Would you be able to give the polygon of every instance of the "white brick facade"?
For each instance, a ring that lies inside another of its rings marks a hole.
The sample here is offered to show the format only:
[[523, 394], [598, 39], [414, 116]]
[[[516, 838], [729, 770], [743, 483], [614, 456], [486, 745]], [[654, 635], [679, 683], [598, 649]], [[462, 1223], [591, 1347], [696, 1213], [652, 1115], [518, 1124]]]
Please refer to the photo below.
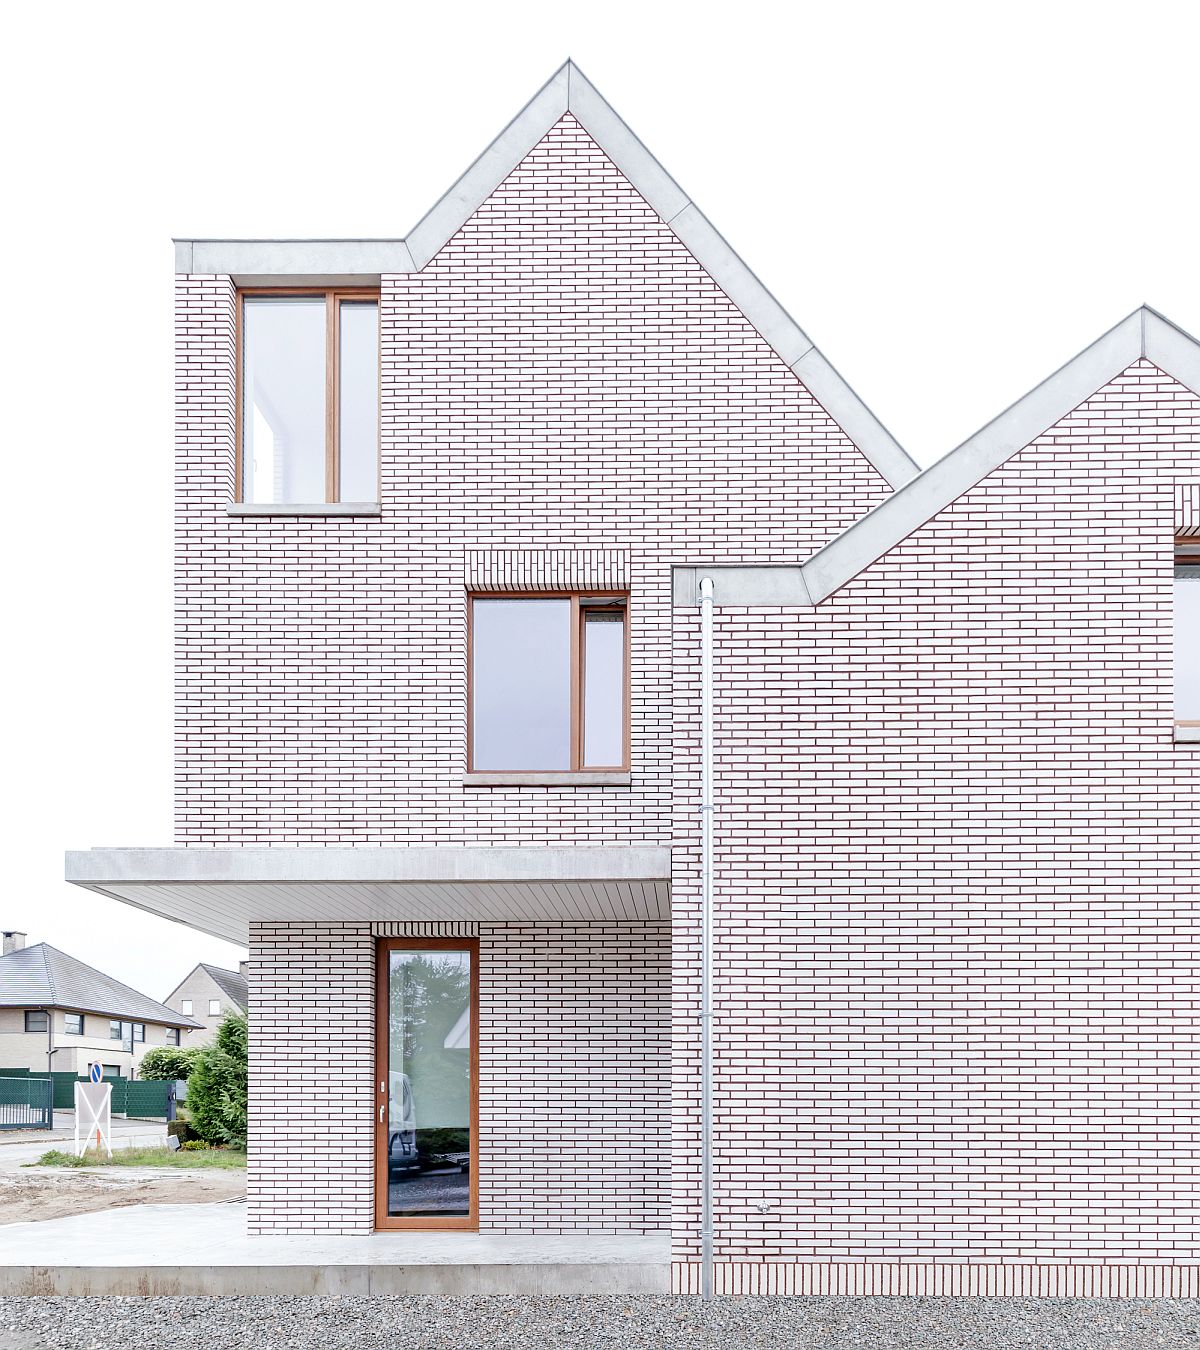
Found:
[[[497, 1231], [673, 1230], [677, 1288], [698, 1283], [698, 614], [671, 602], [672, 563], [799, 564], [890, 493], [879, 473], [569, 113], [422, 270], [382, 277], [382, 514], [367, 518], [233, 517], [234, 288], [228, 275], [181, 275], [178, 288], [177, 841], [182, 847], [671, 844], [672, 923], [407, 925], [261, 922], [253, 927], [250, 1220], [253, 1232], [367, 1232], [373, 1227], [374, 938], [386, 933], [477, 935], [480, 941], [480, 1225]], [[1196, 747], [1174, 744], [1171, 696], [1171, 537], [1200, 530], [1200, 400], [1143, 359], [819, 603], [717, 608], [716, 1244], [718, 1288], [729, 1292], [1200, 1293], [1197, 1088]], [[481, 787], [465, 783], [466, 593], [568, 587], [629, 588], [632, 659], [631, 787]]]
[[653, 923], [523, 924], [260, 924], [252, 935], [254, 971], [249, 1194], [251, 1232], [367, 1232], [374, 1228], [373, 1115], [375, 938], [379, 936], [467, 936], [479, 938], [480, 1123], [478, 1145], [480, 1229], [511, 1232], [656, 1231], [668, 1227], [670, 990], [669, 925]]

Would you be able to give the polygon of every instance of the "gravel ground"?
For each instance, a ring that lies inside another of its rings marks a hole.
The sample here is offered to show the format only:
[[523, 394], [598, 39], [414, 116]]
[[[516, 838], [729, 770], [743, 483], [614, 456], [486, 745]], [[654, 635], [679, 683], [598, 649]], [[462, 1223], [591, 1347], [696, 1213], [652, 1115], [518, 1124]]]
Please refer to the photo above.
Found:
[[1200, 1301], [1148, 1300], [890, 1298], [722, 1299], [704, 1307], [699, 1300], [668, 1297], [411, 1297], [363, 1298], [243, 1297], [215, 1298], [0, 1298], [0, 1350], [143, 1350], [160, 1345], [182, 1350], [431, 1350], [590, 1347], [757, 1347], [834, 1350], [959, 1350], [1139, 1350], [1143, 1347], [1200, 1347]]

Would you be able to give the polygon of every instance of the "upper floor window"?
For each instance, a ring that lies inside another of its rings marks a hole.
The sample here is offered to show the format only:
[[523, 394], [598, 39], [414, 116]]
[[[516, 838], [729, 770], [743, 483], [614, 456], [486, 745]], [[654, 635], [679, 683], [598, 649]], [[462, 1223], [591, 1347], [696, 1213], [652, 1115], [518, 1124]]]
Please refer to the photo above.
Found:
[[216, 1016], [220, 1014], [221, 1010], [221, 1005], [219, 1000], [213, 999], [208, 1002], [208, 1016]]
[[182, 1014], [189, 1017], [192, 1015], [193, 1005], [191, 1000], [182, 1000], [181, 1008]]
[[[1200, 727], [1200, 556], [1184, 550], [1187, 546], [1177, 544], [1174, 589], [1174, 702], [1176, 723]], [[1193, 549], [1198, 541], [1192, 540], [1187, 542]]]
[[625, 596], [576, 594], [514, 597], [473, 596], [470, 606], [469, 768], [478, 772], [625, 770], [628, 766], [628, 658], [627, 603]]
[[165, 1032], [165, 1043], [169, 1045], [180, 1046], [180, 1028], [167, 1028]]
[[84, 1015], [75, 1013], [66, 1013], [64, 1019], [64, 1028], [65, 1034], [74, 1035], [84, 1035]]
[[240, 501], [259, 504], [310, 504], [332, 502], [376, 502], [379, 497], [379, 294], [375, 291], [330, 289], [308, 291], [244, 291], [239, 294], [239, 365], [238, 476]]
[[49, 1026], [48, 1013], [43, 1010], [27, 1010], [24, 1015], [24, 1026], [26, 1032], [46, 1032]]
[[132, 1026], [132, 1037], [134, 1041], [140, 1041], [144, 1042], [146, 1038], [146, 1025], [143, 1023], [134, 1023]]
[[121, 1020], [110, 1020], [110, 1040], [122, 1041], [123, 1037], [123, 1024]]

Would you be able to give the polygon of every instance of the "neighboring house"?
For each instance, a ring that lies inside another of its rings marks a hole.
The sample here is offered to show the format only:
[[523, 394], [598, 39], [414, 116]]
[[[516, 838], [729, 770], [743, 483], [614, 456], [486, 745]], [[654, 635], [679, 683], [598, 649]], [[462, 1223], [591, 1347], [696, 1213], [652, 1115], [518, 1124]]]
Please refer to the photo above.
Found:
[[[716, 1287], [750, 1292], [1200, 1292], [1196, 869], [1200, 723], [1191, 582], [1200, 536], [1200, 346], [1148, 309], [1131, 316], [944, 460], [922, 474], [574, 66], [558, 74], [404, 241], [180, 240], [177, 246], [176, 846], [68, 854], [70, 880], [248, 947], [254, 971], [248, 1220], [251, 1233], [353, 1233], [447, 1225], [511, 1233], [672, 1232], [676, 1288], [699, 1288], [710, 1225]], [[702, 732], [709, 651], [715, 714], [710, 801]], [[937, 398], [937, 353], [897, 353]], [[441, 1158], [418, 1202], [411, 1179]]]
[[188, 1046], [199, 1046], [211, 1043], [224, 1016], [229, 1012], [244, 1014], [248, 1011], [247, 962], [242, 962], [238, 971], [229, 971], [203, 963], [198, 964], [165, 1000], [166, 1006], [200, 1023], [203, 1029], [192, 1033], [187, 1038]]
[[108, 1076], [134, 1077], [144, 1053], [155, 1046], [189, 1044], [188, 1036], [201, 1025], [46, 943], [25, 946], [25, 933], [3, 932], [3, 955], [0, 959], [0, 1068], [22, 1068], [88, 1074], [92, 1063], [102, 1063]]

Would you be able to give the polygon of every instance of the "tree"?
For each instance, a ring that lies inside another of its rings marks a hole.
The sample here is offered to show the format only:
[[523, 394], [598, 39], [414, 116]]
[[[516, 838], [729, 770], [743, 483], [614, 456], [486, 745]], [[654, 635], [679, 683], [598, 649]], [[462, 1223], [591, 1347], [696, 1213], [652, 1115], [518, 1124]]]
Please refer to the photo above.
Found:
[[183, 1048], [172, 1046], [163, 1046], [151, 1049], [144, 1056], [138, 1066], [138, 1075], [141, 1079], [152, 1080], [188, 1080], [200, 1048]]
[[188, 1082], [187, 1111], [190, 1124], [199, 1136], [209, 1142], [241, 1149], [246, 1147], [247, 1127], [248, 1030], [246, 1016], [229, 1012], [223, 1018], [213, 1043], [194, 1052], [196, 1056]]

